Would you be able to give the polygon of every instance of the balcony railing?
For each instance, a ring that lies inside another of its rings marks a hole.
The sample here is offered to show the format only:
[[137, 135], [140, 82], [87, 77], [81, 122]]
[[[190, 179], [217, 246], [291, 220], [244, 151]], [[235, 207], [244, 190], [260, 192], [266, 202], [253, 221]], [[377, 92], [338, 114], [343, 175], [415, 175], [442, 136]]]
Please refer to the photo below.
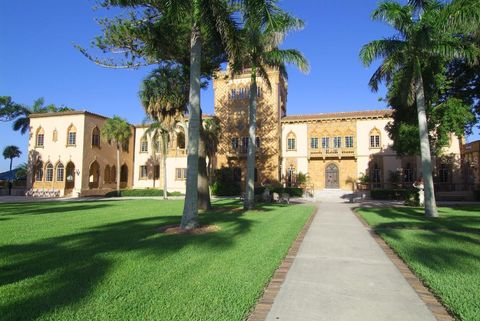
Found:
[[354, 157], [356, 156], [356, 152], [354, 148], [329, 148], [325, 149], [310, 149], [309, 151], [309, 155], [310, 157], [319, 158], [335, 158], [350, 157]]

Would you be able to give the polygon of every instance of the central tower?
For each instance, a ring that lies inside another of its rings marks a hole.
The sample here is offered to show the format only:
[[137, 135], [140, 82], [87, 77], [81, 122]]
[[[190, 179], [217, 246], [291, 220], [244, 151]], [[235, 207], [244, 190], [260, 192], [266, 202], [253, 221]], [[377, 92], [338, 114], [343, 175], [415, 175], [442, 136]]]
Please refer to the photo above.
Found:
[[[213, 81], [214, 93], [214, 104], [215, 114], [220, 120], [222, 129], [217, 159], [216, 168], [228, 167], [235, 169], [236, 179], [244, 182], [246, 175], [246, 163], [248, 138], [248, 111], [250, 84], [251, 80], [250, 69], [245, 69], [242, 74], [230, 77], [228, 70], [217, 73]], [[257, 77], [258, 90], [257, 95], [257, 126], [256, 135], [257, 139], [256, 166], [256, 185], [280, 182], [281, 178], [281, 120], [286, 114], [287, 88], [287, 82], [278, 70], [272, 69], [268, 71], [271, 89], [262, 77]]]

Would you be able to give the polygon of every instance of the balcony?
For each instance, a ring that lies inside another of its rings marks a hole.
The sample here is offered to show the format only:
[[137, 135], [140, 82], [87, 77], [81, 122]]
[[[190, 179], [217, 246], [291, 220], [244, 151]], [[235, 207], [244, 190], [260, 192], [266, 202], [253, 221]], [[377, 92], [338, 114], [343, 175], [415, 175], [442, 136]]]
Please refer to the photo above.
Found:
[[324, 159], [331, 158], [335, 158], [339, 159], [344, 158], [356, 158], [356, 152], [355, 148], [330, 148], [326, 149], [309, 149], [309, 158], [320, 158]]

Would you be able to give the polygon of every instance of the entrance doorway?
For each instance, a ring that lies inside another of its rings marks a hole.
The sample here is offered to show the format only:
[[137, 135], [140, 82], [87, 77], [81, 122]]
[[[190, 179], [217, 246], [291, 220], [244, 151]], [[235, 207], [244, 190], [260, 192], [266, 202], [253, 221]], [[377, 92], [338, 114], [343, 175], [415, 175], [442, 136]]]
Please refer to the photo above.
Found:
[[71, 195], [75, 185], [75, 165], [71, 162], [70, 161], [67, 165], [66, 170], [66, 176], [65, 191], [65, 195]]
[[333, 164], [330, 164], [326, 167], [325, 172], [325, 188], [328, 189], [338, 189], [339, 187], [339, 170], [337, 165]]

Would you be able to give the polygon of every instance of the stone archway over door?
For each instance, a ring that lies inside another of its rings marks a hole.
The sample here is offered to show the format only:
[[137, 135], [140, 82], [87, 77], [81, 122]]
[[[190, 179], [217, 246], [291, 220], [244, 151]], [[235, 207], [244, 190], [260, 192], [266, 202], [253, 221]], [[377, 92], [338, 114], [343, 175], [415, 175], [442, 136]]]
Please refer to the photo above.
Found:
[[333, 164], [330, 164], [326, 167], [325, 172], [325, 188], [328, 189], [337, 189], [340, 187], [339, 182], [339, 169], [337, 165]]

